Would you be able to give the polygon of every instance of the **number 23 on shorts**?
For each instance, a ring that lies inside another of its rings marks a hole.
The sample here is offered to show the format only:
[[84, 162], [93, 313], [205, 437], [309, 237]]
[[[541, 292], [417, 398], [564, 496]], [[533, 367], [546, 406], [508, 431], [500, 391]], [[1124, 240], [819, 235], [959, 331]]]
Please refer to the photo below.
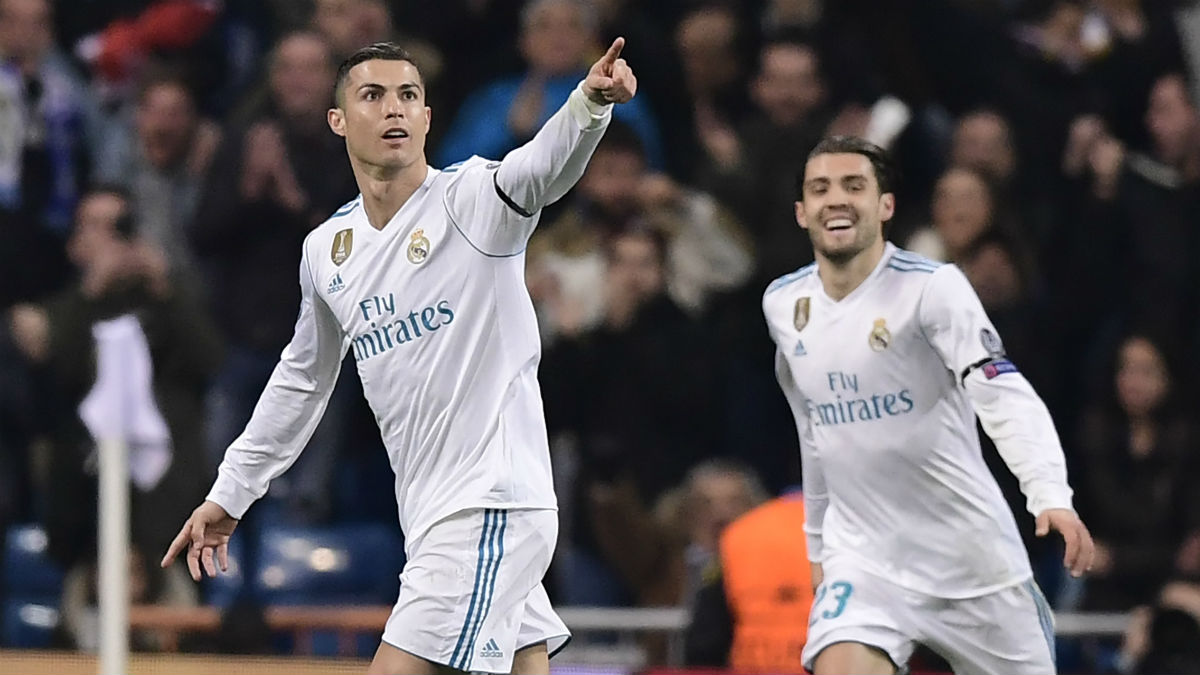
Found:
[[[851, 583], [842, 581], [822, 584], [819, 589], [811, 611], [809, 626], [813, 625], [820, 619], [833, 619], [841, 615], [844, 610], [849, 599], [853, 592], [853, 587]], [[824, 609], [820, 608], [827, 594], [832, 589], [832, 602], [836, 603], [833, 607]]]

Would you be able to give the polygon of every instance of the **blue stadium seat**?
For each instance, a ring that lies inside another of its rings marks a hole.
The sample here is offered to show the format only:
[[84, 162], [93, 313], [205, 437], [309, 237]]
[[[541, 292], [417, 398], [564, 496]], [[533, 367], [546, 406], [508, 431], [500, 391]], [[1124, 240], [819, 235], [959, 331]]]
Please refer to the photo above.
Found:
[[358, 524], [324, 528], [275, 525], [264, 528], [260, 539], [258, 572], [253, 582], [257, 597], [267, 604], [393, 604], [398, 592], [398, 577], [404, 561], [401, 539], [394, 525]]
[[4, 598], [58, 598], [61, 591], [63, 572], [47, 555], [48, 537], [39, 525], [26, 524], [12, 527], [7, 533], [3, 554], [3, 564]]
[[57, 598], [50, 598], [42, 602], [26, 600], [8, 600], [4, 602], [3, 616], [0, 620], [0, 643], [8, 648], [35, 649], [42, 649], [50, 646], [53, 633], [59, 622], [59, 613], [57, 607]]

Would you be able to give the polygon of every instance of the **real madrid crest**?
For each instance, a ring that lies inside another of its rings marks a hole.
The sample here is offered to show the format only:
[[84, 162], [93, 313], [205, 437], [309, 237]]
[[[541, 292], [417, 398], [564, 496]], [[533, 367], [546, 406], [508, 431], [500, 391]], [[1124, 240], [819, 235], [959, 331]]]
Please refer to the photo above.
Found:
[[340, 266], [348, 258], [352, 251], [353, 243], [353, 230], [349, 228], [340, 231], [335, 234], [331, 250], [331, 260], [335, 265]]
[[868, 343], [873, 351], [880, 352], [888, 348], [891, 340], [891, 335], [886, 326], [886, 319], [879, 318], [874, 321], [874, 325], [868, 337]]
[[411, 240], [407, 250], [407, 257], [410, 262], [418, 265], [424, 262], [427, 258], [430, 252], [431, 246], [431, 242], [424, 234], [424, 230], [418, 227], [411, 235]]
[[809, 318], [811, 301], [809, 296], [805, 296], [796, 300], [794, 308], [794, 326], [797, 331], [802, 331], [807, 324]]

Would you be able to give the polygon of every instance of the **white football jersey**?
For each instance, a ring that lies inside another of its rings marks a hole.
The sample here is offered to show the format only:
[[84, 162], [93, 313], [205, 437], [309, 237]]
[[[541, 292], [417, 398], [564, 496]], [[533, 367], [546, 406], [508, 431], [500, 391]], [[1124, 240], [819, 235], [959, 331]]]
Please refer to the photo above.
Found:
[[423, 183], [381, 231], [370, 226], [359, 195], [311, 233], [305, 241], [300, 272], [302, 304], [293, 339], [284, 351], [244, 433], [229, 447], [209, 498], [238, 518], [296, 458], [320, 420], [347, 350], [352, 353], [396, 475], [396, 491], [401, 527], [412, 540], [440, 519], [465, 508], [556, 508], [542, 403], [537, 378], [541, 342], [524, 278], [524, 248], [543, 206], [563, 196], [578, 179], [609, 121], [612, 107], [593, 104], [577, 89], [534, 139], [496, 163], [475, 157], [439, 172], [431, 166]]
[[1012, 363], [1005, 359], [999, 337], [964, 275], [954, 265], [942, 265], [887, 244], [882, 260], [866, 280], [845, 298], [835, 302], [825, 293], [815, 263], [773, 282], [763, 296], [764, 313], [777, 348], [776, 369], [799, 430], [808, 518], [809, 550], [815, 562], [832, 552], [853, 556], [870, 570], [908, 588], [939, 597], [973, 597], [1020, 582], [1031, 576], [1030, 566], [1011, 513], [982, 457], [976, 426], [976, 412], [1020, 482], [1033, 514], [1052, 507], [1071, 508], [1061, 447], [1047, 409]]

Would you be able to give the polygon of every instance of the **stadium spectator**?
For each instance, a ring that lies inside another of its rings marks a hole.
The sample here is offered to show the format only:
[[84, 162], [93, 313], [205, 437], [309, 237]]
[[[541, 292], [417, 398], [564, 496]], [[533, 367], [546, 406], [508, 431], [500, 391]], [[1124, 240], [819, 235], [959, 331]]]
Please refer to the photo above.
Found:
[[1184, 539], [1200, 529], [1200, 503], [1192, 487], [1197, 468], [1197, 438], [1193, 424], [1179, 404], [1184, 400], [1184, 385], [1167, 342], [1144, 333], [1133, 333], [1119, 343], [1109, 397], [1094, 404], [1085, 416], [1079, 437], [1078, 466], [1081, 477], [1081, 511], [1088, 515], [1095, 537], [1097, 554], [1081, 606], [1086, 610], [1123, 611], [1151, 601], [1157, 589], [1179, 570]]
[[[120, 189], [101, 187], [89, 191], [81, 201], [67, 250], [79, 272], [79, 283], [43, 303], [16, 306], [9, 318], [18, 347], [35, 368], [40, 405], [46, 412], [45, 434], [51, 449], [46, 484], [40, 485], [46, 499], [44, 517], [51, 556], [68, 571], [64, 596], [74, 619], [85, 602], [96, 549], [96, 473], [100, 440], [117, 439], [128, 444], [131, 488], [131, 540], [144, 598], [159, 597], [162, 588], [184, 588], [188, 593], [171, 595], [175, 603], [196, 604], [195, 591], [168, 579], [182, 574], [145, 567], [144, 562], [172, 539], [177, 521], [189, 511], [181, 496], [202, 497], [211, 468], [206, 459], [203, 438], [203, 400], [207, 382], [220, 360], [217, 332], [189, 286], [169, 274], [163, 252], [136, 233], [132, 205]], [[88, 630], [74, 622], [67, 626], [79, 636]]]
[[[1194, 327], [1200, 300], [1200, 266], [1196, 258], [1200, 240], [1189, 216], [1200, 197], [1200, 112], [1189, 96], [1188, 84], [1178, 72], [1161, 76], [1152, 87], [1145, 123], [1151, 143], [1146, 150], [1128, 149], [1128, 144], [1113, 136], [1098, 118], [1081, 117], [1074, 122], [1062, 166], [1068, 176], [1076, 176], [1073, 190], [1064, 196], [1074, 215], [1067, 221], [1060, 244], [1074, 237], [1088, 237], [1088, 247], [1071, 247], [1059, 264], [1056, 305], [1060, 305], [1067, 324], [1077, 328], [1068, 344], [1084, 339], [1108, 338], [1093, 354], [1111, 348], [1122, 327], [1149, 326], [1163, 334], [1184, 335]], [[1116, 267], [1125, 271], [1119, 278], [1097, 279], [1088, 271]], [[1100, 370], [1086, 365], [1078, 370]], [[1078, 372], [1073, 377], [1087, 378]]]
[[0, 211], [18, 216], [24, 221], [64, 233], [69, 226], [81, 185], [88, 179], [92, 149], [88, 147], [89, 131], [95, 139], [97, 117], [94, 103], [84, 83], [77, 77], [65, 57], [56, 49], [51, 2], [47, 0], [0, 0], [0, 129]]
[[714, 294], [741, 286], [751, 272], [751, 254], [741, 225], [709, 194], [682, 186], [664, 175], [648, 171], [641, 141], [630, 128], [614, 122], [597, 148], [572, 198], [559, 218], [538, 229], [530, 240], [527, 268], [531, 291], [539, 312], [544, 340], [551, 341], [560, 334], [577, 334], [601, 323], [605, 307], [604, 281], [606, 240], [639, 220], [664, 234], [667, 293], [676, 304], [695, 316], [703, 312]]
[[697, 170], [711, 162], [720, 165], [730, 164], [736, 149], [736, 129], [750, 108], [742, 83], [747, 71], [746, 30], [735, 7], [717, 4], [702, 4], [691, 8], [680, 18], [673, 35], [676, 54], [681, 66], [684, 89], [681, 101], [661, 120], [674, 161], [672, 169], [685, 180], [695, 180]]
[[[522, 75], [494, 80], [469, 95], [455, 115], [435, 157], [435, 163], [444, 166], [476, 156], [498, 157], [529, 139], [566, 99], [568, 94], [584, 76], [591, 54], [597, 50], [597, 15], [591, 0], [528, 0], [522, 9], [519, 42], [526, 69]], [[657, 125], [647, 105], [639, 97], [616, 111], [615, 118], [634, 128], [645, 147], [649, 164], [655, 168], [663, 166], [663, 153]], [[495, 124], [494, 115], [497, 110], [507, 110], [505, 125]]]
[[731, 523], [766, 500], [767, 494], [753, 470], [740, 462], [728, 459], [708, 459], [692, 467], [681, 485], [662, 497], [654, 509], [655, 520], [660, 524], [669, 542], [679, 542], [681, 549], [673, 565], [682, 570], [682, 589], [676, 598], [664, 594], [666, 603], [691, 606], [705, 579], [719, 563], [722, 534]]
[[196, 213], [203, 179], [207, 172], [221, 139], [221, 129], [215, 122], [201, 116], [192, 90], [184, 79], [170, 71], [149, 75], [141, 85], [137, 96], [131, 134], [115, 134], [116, 141], [98, 160], [97, 175], [105, 183], [122, 185], [132, 195], [138, 233], [163, 251], [173, 271], [185, 275], [194, 283], [199, 283], [199, 272], [187, 230]]
[[716, 377], [710, 365], [716, 357], [701, 325], [689, 316], [665, 293], [663, 236], [644, 227], [619, 233], [606, 244], [605, 309], [603, 324], [572, 338], [559, 340], [546, 350], [539, 372], [550, 436], [574, 438], [578, 452], [578, 472], [562, 501], [571, 503], [573, 522], [564, 524], [564, 532], [570, 532], [558, 574], [564, 583], [560, 596], [568, 603], [611, 605], [646, 599], [656, 592], [678, 597], [678, 592], [645, 584], [647, 567], [654, 569], [662, 549], [647, 552], [623, 539], [627, 524], [647, 517], [661, 496], [678, 484], [697, 461], [715, 454], [717, 446]]
[[937, 180], [930, 206], [931, 224], [911, 235], [906, 244], [906, 248], [934, 260], [950, 262], [962, 262], [973, 244], [995, 227], [997, 205], [995, 193], [987, 179], [977, 171], [961, 167], [949, 169]]
[[694, 599], [692, 619], [686, 634], [685, 661], [687, 665], [730, 669], [739, 673], [801, 672], [803, 668], [800, 658], [807, 637], [808, 615], [814, 596], [805, 538], [789, 535], [795, 523], [804, 521], [804, 504], [799, 492], [792, 490], [753, 509], [734, 520], [721, 534], [719, 561]]
[[794, 194], [795, 176], [808, 152], [824, 134], [834, 116], [818, 53], [814, 47], [797, 36], [782, 35], [768, 40], [760, 50], [758, 72], [750, 84], [750, 95], [756, 109], [737, 129], [717, 128], [714, 133], [727, 134], [723, 139], [711, 141], [725, 146], [724, 152], [710, 158], [701, 171], [699, 183], [736, 212], [752, 234], [757, 265], [756, 279], [760, 285], [795, 269], [795, 262], [812, 256], [803, 254], [810, 246], [802, 230], [796, 226], [790, 203]]
[[1154, 603], [1139, 607], [1133, 613], [1114, 665], [1121, 672], [1133, 675], [1188, 675], [1200, 671], [1200, 585], [1185, 579], [1176, 579], [1165, 585], [1157, 595]]
[[[282, 37], [270, 55], [269, 106], [245, 128], [231, 128], [213, 161], [189, 235], [204, 271], [214, 313], [230, 347], [212, 393], [208, 418], [214, 460], [242, 430], [278, 359], [279, 352], [290, 339], [301, 295], [296, 280], [301, 245], [308, 232], [358, 193], [349, 165], [340, 159], [344, 142], [329, 132], [325, 120], [333, 89], [335, 68], [327, 43], [316, 33], [300, 30]], [[345, 436], [340, 428], [345, 410], [356, 398], [345, 384], [334, 398], [308, 451], [291, 477], [306, 494], [296, 498], [313, 503], [315, 519], [325, 510], [330, 467]]]

